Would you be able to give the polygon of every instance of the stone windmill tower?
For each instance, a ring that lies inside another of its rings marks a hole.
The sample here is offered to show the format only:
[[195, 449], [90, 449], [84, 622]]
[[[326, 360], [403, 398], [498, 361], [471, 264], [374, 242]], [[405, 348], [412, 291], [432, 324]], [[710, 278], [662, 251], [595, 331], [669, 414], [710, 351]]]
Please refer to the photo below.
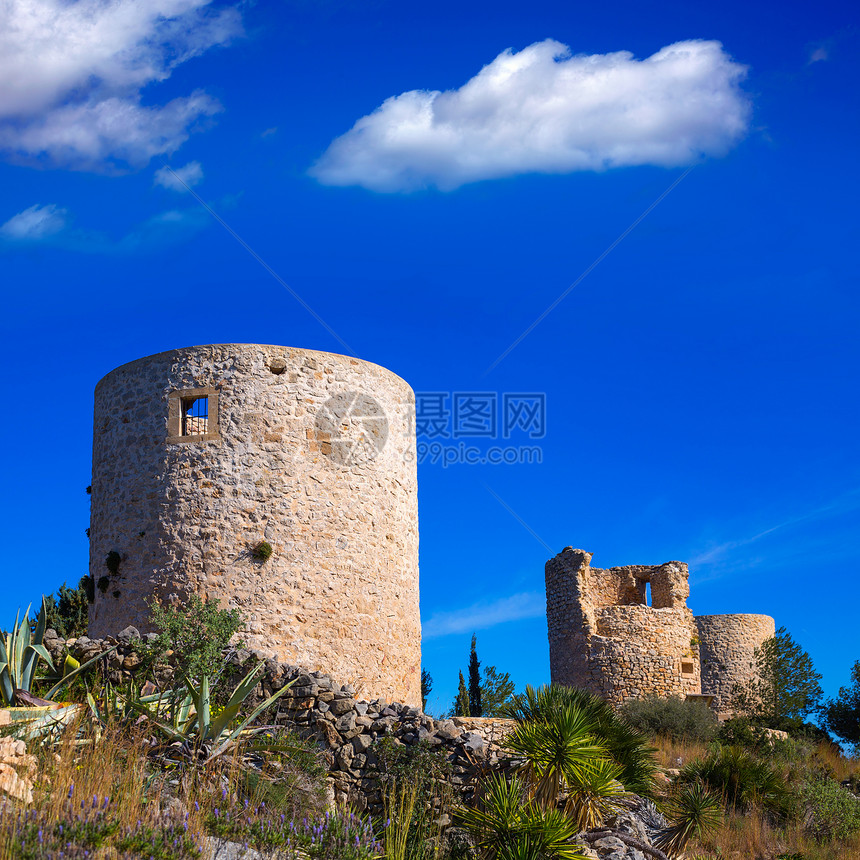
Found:
[[358, 694], [420, 704], [420, 642], [417, 487], [413, 390], [401, 379], [378, 365], [338, 355], [271, 345], [223, 344], [172, 350], [125, 364], [101, 379], [95, 390], [90, 570], [96, 588], [90, 612], [90, 636], [107, 636], [130, 624], [147, 631], [150, 600], [181, 600], [193, 593], [240, 609], [248, 621], [247, 643], [288, 662], [328, 672], [355, 685]]

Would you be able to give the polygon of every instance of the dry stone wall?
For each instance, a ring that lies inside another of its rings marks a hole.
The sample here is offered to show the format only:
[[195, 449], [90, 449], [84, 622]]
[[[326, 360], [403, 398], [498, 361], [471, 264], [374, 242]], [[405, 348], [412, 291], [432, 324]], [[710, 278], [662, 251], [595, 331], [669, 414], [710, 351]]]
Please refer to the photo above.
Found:
[[731, 708], [732, 692], [735, 685], [746, 685], [756, 674], [754, 651], [775, 634], [775, 623], [773, 618], [765, 615], [740, 614], [696, 616], [702, 662], [702, 685], [704, 690], [715, 696], [714, 705], [719, 712], [729, 712]]
[[[227, 344], [173, 350], [123, 365], [102, 379], [95, 391], [90, 571], [95, 586], [89, 635], [100, 638], [130, 625], [148, 631], [148, 600], [183, 601], [192, 593], [240, 609], [249, 622], [246, 640], [286, 661], [335, 674], [362, 695], [417, 704], [420, 700], [420, 630], [418, 577], [418, 524], [413, 392], [404, 381], [384, 368], [354, 358], [278, 346]], [[263, 541], [274, 549], [269, 560], [256, 557], [254, 549]], [[193, 402], [207, 409], [204, 418], [193, 413]]]
[[[271, 711], [261, 717], [268, 724], [282, 725], [321, 745], [329, 773], [330, 801], [340, 804], [349, 803], [352, 808], [382, 815], [379, 763], [374, 744], [387, 736], [403, 746], [415, 746], [422, 742], [443, 753], [449, 764], [451, 785], [465, 802], [474, 797], [475, 779], [487, 765], [498, 765], [502, 741], [515, 725], [512, 720], [489, 718], [436, 719], [422, 712], [420, 707], [378, 698], [364, 701], [352, 684], [342, 684], [329, 674], [285, 663], [267, 656], [262, 650], [238, 649], [228, 656], [228, 663], [237, 679], [258, 663], [265, 662], [260, 682], [247, 701], [249, 709], [292, 681], [292, 686]], [[53, 630], [47, 630], [44, 643], [59, 666], [68, 652], [82, 662], [103, 654], [104, 658], [93, 671], [100, 671], [116, 685], [150, 676], [150, 668], [140, 659], [141, 647], [149, 637], [130, 626], [114, 637], [96, 640], [85, 637], [63, 641]], [[154, 673], [163, 689], [172, 686], [173, 669], [165, 664]]]

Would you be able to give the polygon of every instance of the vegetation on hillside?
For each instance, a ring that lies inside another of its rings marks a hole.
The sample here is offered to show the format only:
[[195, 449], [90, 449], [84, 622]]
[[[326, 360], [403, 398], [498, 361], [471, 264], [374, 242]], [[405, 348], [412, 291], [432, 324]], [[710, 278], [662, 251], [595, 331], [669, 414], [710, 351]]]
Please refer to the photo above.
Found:
[[[457, 800], [448, 760], [427, 744], [382, 737], [367, 752], [376, 764], [383, 817], [375, 820], [347, 808], [325, 809], [327, 765], [320, 749], [288, 731], [263, 724], [259, 718], [288, 690], [286, 686], [259, 697], [259, 665], [237, 678], [225, 667], [244, 624], [240, 613], [194, 598], [183, 606], [152, 606], [152, 619], [159, 633], [137, 645], [149, 682], [116, 684], [100, 659], [80, 666], [69, 657], [58, 667], [42, 642], [50, 617], [69, 631], [80, 621], [80, 592], [62, 588], [55, 601], [44, 600], [36, 618], [20, 614], [0, 644], [0, 693], [9, 704], [62, 694], [69, 700], [56, 710], [0, 730], [27, 738], [32, 790], [23, 779], [0, 809], [0, 857], [22, 857], [199, 858], [209, 837], [278, 852], [278, 857], [328, 860], [571, 860], [585, 856], [584, 847], [612, 831], [636, 847], [628, 833], [604, 829], [651, 797], [668, 818], [649, 849], [652, 857], [711, 859], [812, 860], [860, 855], [860, 800], [850, 791], [859, 784], [857, 764], [808, 721], [821, 698], [817, 674], [804, 651], [782, 630], [758, 652], [761, 680], [737, 696], [746, 713], [720, 726], [701, 704], [651, 697], [616, 710], [589, 692], [554, 685], [515, 693], [507, 675], [480, 664], [473, 636], [468, 674], [461, 672], [458, 701], [462, 708], [507, 715], [517, 723], [498, 754], [483, 764], [466, 805]], [[860, 684], [860, 662], [852, 672], [853, 683], [823, 708], [825, 725], [852, 742]], [[788, 737], [773, 737], [773, 724], [788, 727]], [[422, 694], [429, 694], [433, 679], [422, 673]]]

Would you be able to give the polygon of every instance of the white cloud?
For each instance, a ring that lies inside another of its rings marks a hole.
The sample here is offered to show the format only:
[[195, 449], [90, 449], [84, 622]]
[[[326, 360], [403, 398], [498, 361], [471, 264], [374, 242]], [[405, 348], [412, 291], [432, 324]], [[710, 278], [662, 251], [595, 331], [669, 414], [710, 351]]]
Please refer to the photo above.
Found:
[[203, 180], [202, 166], [195, 160], [182, 167], [171, 169], [165, 166], [155, 171], [155, 183], [171, 190], [182, 192], [186, 192], [188, 188], [195, 186]]
[[54, 204], [43, 205], [35, 204], [12, 217], [0, 227], [0, 236], [8, 239], [20, 241], [36, 241], [56, 234], [63, 230], [67, 222], [67, 211]]
[[496, 626], [506, 622], [543, 616], [546, 610], [545, 596], [537, 592], [527, 592], [500, 599], [490, 603], [482, 602], [462, 609], [434, 614], [422, 624], [422, 638], [429, 639], [455, 634], [467, 633]]
[[695, 40], [675, 43], [640, 61], [627, 51], [592, 55], [571, 55], [567, 47], [551, 39], [531, 45], [520, 52], [506, 50], [459, 89], [445, 92], [414, 90], [389, 98], [371, 114], [359, 119], [350, 131], [334, 141], [310, 171], [322, 184], [357, 185], [381, 192], [405, 191], [430, 186], [452, 189], [469, 182], [530, 172], [559, 173], [646, 164], [665, 166], [688, 164], [705, 155], [723, 155], [748, 130], [750, 103], [739, 87], [747, 69], [730, 58], [719, 42]]
[[816, 47], [810, 54], [808, 64], [813, 64], [817, 62], [827, 61], [829, 58], [829, 53], [826, 47]]
[[5, 0], [0, 6], [0, 150], [9, 158], [44, 161], [85, 170], [125, 164], [143, 165], [154, 155], [173, 151], [186, 140], [197, 121], [221, 109], [217, 102], [201, 90], [161, 105], [141, 105], [142, 88], [167, 79], [178, 65], [217, 45], [222, 45], [241, 32], [241, 20], [236, 9], [211, 10], [208, 0], [81, 0]]

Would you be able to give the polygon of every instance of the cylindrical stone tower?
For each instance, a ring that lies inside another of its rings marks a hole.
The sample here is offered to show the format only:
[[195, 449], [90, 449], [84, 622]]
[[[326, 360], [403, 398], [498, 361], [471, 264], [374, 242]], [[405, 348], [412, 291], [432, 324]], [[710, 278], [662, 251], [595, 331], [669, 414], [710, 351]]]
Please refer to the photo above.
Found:
[[178, 601], [193, 593], [241, 610], [248, 622], [247, 643], [288, 662], [326, 672], [355, 686], [357, 695], [420, 704], [420, 643], [417, 487], [413, 391], [400, 377], [377, 365], [344, 356], [279, 346], [226, 343], [173, 350], [125, 364], [101, 379], [95, 392], [90, 570], [95, 586], [89, 624], [91, 637], [114, 634], [129, 624], [148, 631], [149, 600]]
[[702, 693], [715, 695], [713, 706], [719, 712], [730, 712], [734, 685], [746, 685], [756, 674], [754, 651], [775, 634], [775, 620], [767, 615], [747, 614], [695, 616], [695, 620], [698, 631], [701, 662]]

